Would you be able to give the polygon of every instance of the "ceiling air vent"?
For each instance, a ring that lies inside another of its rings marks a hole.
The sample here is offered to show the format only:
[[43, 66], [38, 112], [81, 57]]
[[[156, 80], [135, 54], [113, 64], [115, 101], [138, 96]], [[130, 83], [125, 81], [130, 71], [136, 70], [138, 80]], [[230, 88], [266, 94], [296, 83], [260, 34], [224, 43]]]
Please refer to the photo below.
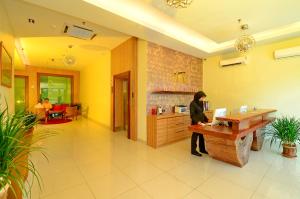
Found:
[[91, 40], [97, 35], [92, 31], [94, 30], [92, 30], [78, 26], [74, 25], [66, 25], [64, 29], [64, 33], [70, 36], [75, 37], [80, 39]]

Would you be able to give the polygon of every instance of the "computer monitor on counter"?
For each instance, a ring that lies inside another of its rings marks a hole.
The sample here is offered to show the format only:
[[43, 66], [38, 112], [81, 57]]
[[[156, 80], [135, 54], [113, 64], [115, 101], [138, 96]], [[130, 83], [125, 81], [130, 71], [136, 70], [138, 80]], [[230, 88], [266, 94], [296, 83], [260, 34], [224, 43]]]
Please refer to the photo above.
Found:
[[213, 114], [213, 119], [211, 123], [208, 124], [211, 125], [216, 125], [220, 123], [221, 122], [217, 120], [216, 117], [221, 117], [226, 116], [227, 110], [226, 108], [218, 108], [220, 109], [215, 109], [214, 116]]
[[248, 111], [248, 106], [246, 105], [242, 105], [240, 108], [240, 113], [244, 113]]

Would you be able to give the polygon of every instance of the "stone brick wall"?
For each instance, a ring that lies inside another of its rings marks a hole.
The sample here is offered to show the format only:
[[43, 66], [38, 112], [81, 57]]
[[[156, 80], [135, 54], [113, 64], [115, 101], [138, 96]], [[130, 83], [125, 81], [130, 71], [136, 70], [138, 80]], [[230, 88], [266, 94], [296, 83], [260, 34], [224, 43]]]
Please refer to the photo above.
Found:
[[193, 95], [164, 94], [153, 94], [152, 91], [180, 91], [195, 92], [202, 89], [203, 79], [202, 75], [203, 73], [203, 69], [202, 60], [198, 58], [152, 43], [148, 42], [148, 48], [147, 73], [148, 77], [147, 86], [147, 109], [148, 113], [152, 106], [161, 105], [165, 108], [167, 112], [171, 112], [174, 105], [189, 105], [189, 104], [193, 98]]

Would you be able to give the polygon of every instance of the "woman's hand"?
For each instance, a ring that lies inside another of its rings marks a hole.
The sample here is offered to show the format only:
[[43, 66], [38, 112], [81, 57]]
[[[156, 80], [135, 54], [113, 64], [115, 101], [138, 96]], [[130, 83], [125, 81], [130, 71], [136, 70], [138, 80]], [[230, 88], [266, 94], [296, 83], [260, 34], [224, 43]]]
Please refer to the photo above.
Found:
[[198, 122], [198, 125], [205, 126], [205, 124], [201, 122]]

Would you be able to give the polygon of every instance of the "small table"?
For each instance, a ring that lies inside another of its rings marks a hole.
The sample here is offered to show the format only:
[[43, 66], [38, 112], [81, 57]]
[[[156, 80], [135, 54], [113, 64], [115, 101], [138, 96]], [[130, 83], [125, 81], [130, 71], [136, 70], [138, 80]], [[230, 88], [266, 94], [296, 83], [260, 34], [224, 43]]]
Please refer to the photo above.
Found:
[[49, 110], [48, 112], [48, 116], [51, 116], [53, 118], [61, 117], [62, 119], [64, 111], [62, 110]]

